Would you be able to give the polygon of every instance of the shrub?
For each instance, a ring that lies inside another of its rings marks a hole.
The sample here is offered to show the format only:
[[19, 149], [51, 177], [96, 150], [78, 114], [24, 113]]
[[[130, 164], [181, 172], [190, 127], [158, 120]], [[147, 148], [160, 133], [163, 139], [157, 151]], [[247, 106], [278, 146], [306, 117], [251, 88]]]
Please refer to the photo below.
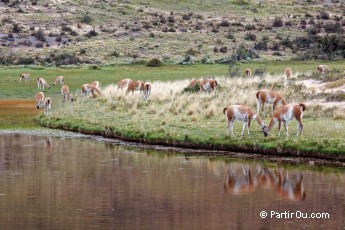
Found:
[[293, 43], [288, 35], [287, 37], [282, 39], [281, 44], [281, 45], [287, 47], [285, 48], [289, 48], [292, 49], [293, 47]]
[[280, 43], [274, 42], [271, 47], [271, 50], [278, 51], [282, 48], [281, 47]]
[[247, 40], [255, 41], [256, 39], [256, 35], [252, 33], [246, 33], [244, 38]]
[[225, 53], [229, 52], [228, 51], [228, 47], [227, 46], [223, 46], [220, 48], [220, 52]]
[[308, 31], [308, 34], [311, 35], [316, 35], [321, 31], [315, 27], [312, 27], [314, 28], [310, 28]]
[[236, 67], [236, 60], [231, 60], [228, 65], [228, 69], [229, 77], [233, 77], [240, 76], [240, 69], [237, 65]]
[[245, 30], [255, 30], [256, 29], [255, 25], [248, 24], [245, 26]]
[[12, 32], [15, 33], [20, 33], [22, 28], [16, 23], [14, 23], [13, 26]]
[[17, 0], [13, 0], [15, 1], [11, 1], [9, 5], [11, 7], [16, 7], [19, 3], [19, 1]]
[[120, 53], [116, 51], [113, 51], [110, 55], [115, 57], [119, 57], [120, 55]]
[[86, 54], [86, 49], [84, 48], [80, 48], [80, 54]]
[[90, 38], [94, 36], [98, 36], [100, 34], [93, 29], [91, 30], [86, 34], [84, 35], [89, 38]]
[[219, 28], [217, 27], [213, 27], [212, 30], [213, 33], [218, 33], [219, 32]]
[[150, 60], [146, 65], [148, 67], [159, 67], [163, 65], [162, 61], [157, 58], [154, 58]]
[[187, 55], [191, 55], [194, 56], [199, 53], [198, 51], [193, 49], [194, 48], [189, 48], [186, 52], [185, 54]]
[[44, 42], [45, 40], [45, 36], [43, 31], [40, 27], [38, 30], [34, 32], [33, 36], [38, 40]]
[[50, 55], [45, 61], [49, 63], [55, 62], [56, 66], [65, 65], [69, 65], [73, 64], [78, 65], [76, 64], [80, 63], [80, 59], [74, 55], [72, 54], [67, 53], [63, 53], [61, 54], [56, 55], [54, 54], [50, 54]]
[[285, 24], [284, 23], [281, 17], [276, 17], [273, 22], [272, 25], [274, 27], [281, 27]]
[[234, 39], [235, 38], [233, 34], [229, 31], [225, 37], [228, 39]]
[[225, 27], [229, 27], [230, 25], [229, 21], [224, 19], [223, 19], [219, 25], [220, 26]]
[[197, 23], [195, 26], [195, 29], [198, 30], [202, 30], [203, 28], [202, 23], [198, 22]]
[[175, 20], [173, 16], [169, 16], [168, 18], [168, 22], [173, 23], [175, 22]]
[[36, 43], [35, 47], [38, 48], [43, 48], [43, 43], [39, 42], [40, 43]]
[[317, 16], [317, 17], [325, 20], [329, 20], [330, 16], [329, 18], [329, 13], [325, 12], [321, 12], [320, 15]]
[[93, 19], [92, 18], [89, 14], [89, 12], [87, 12], [82, 16], [81, 21], [82, 22], [88, 24], [90, 24], [91, 23]]
[[191, 17], [193, 14], [194, 13], [187, 13], [189, 14], [184, 14], [182, 15], [182, 19], [186, 21], [189, 21]]
[[20, 57], [17, 62], [18, 65], [29, 65], [34, 64], [34, 60], [35, 62], [34, 58], [30, 57]]
[[269, 41], [265, 40], [261, 39], [263, 40], [257, 42], [256, 44], [255, 42], [254, 49], [257, 50], [263, 50], [267, 51], [268, 49], [268, 42]]
[[264, 76], [265, 72], [266, 72], [267, 66], [263, 67], [261, 66], [258, 68], [254, 69], [254, 73], [253, 71], [254, 76], [259, 76], [260, 77]]
[[342, 33], [343, 31], [342, 25], [338, 22], [334, 23], [326, 23], [323, 27], [325, 30], [325, 32], [330, 33]]
[[62, 37], [58, 36], [60, 37], [58, 37], [54, 40], [57, 42], [61, 42], [62, 41]]

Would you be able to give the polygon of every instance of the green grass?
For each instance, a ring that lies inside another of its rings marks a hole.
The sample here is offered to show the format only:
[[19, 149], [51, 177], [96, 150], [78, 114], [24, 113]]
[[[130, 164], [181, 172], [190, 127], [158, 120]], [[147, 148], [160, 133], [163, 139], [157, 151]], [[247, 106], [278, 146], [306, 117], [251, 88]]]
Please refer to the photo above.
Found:
[[[79, 90], [81, 85], [95, 80], [100, 81], [103, 86], [116, 83], [121, 79], [128, 78], [135, 80], [143, 80], [154, 81], [159, 80], [163, 81], [206, 77], [213, 76], [228, 76], [228, 66], [219, 64], [211, 65], [202, 65], [197, 65], [186, 66], [180, 65], [167, 65], [159, 68], [153, 67], [147, 67], [143, 65], [127, 65], [107, 66], [103, 67], [99, 70], [94, 70], [88, 67], [74, 68], [57, 68], [53, 67], [39, 68], [34, 67], [30, 68], [6, 67], [0, 68], [0, 99], [16, 98], [33, 98], [37, 91], [36, 79], [39, 77], [46, 79], [51, 85], [57, 76], [63, 75], [67, 84], [72, 92]], [[271, 61], [259, 61], [257, 62], [240, 63], [239, 65], [242, 74], [246, 68], [250, 68], [252, 71], [257, 68], [267, 66], [266, 73], [272, 73], [278, 75], [283, 74], [286, 67], [288, 66], [292, 67], [293, 73], [298, 72], [316, 71], [316, 67], [320, 62]], [[336, 69], [341, 70], [345, 69], [345, 64], [343, 60], [331, 62], [322, 62], [327, 64], [332, 69]], [[60, 93], [60, 86], [51, 86], [51, 90], [44, 90], [48, 94], [54, 97]], [[30, 82], [19, 82], [19, 75], [22, 73], [31, 73]]]
[[[304, 134], [296, 139], [295, 135], [297, 130], [296, 120], [290, 123], [290, 138], [286, 138], [284, 129], [281, 137], [277, 138], [277, 126], [268, 138], [264, 138], [257, 124], [253, 122], [251, 129], [251, 136], [240, 137], [241, 123], [235, 122], [235, 132], [237, 136], [233, 138], [226, 134], [226, 122], [225, 117], [222, 113], [222, 107], [230, 103], [219, 95], [226, 95], [231, 85], [221, 85], [220, 92], [217, 96], [201, 96], [204, 100], [188, 102], [188, 96], [184, 97], [178, 93], [170, 98], [163, 98], [144, 101], [139, 98], [127, 99], [117, 95], [106, 99], [87, 99], [77, 98], [76, 103], [61, 104], [60, 86], [54, 86], [50, 89], [44, 90], [46, 95], [53, 98], [53, 114], [49, 116], [40, 115], [37, 120], [41, 125], [57, 128], [76, 131], [87, 131], [97, 134], [106, 133], [127, 138], [141, 139], [171, 143], [180, 142], [213, 147], [222, 146], [227, 147], [231, 146], [257, 148], [262, 150], [269, 149], [291, 149], [306, 152], [339, 153], [345, 153], [344, 132], [345, 120], [334, 120], [326, 115], [320, 116], [306, 112], [304, 122]], [[35, 79], [39, 77], [45, 77], [50, 84], [59, 75], [65, 76], [66, 82], [73, 93], [79, 92], [81, 84], [97, 80], [101, 82], [103, 89], [121, 79], [126, 78], [146, 80], [153, 82], [157, 80], [168, 81], [182, 79], [188, 79], [211, 76], [223, 76], [227, 74], [227, 65], [201, 65], [183, 66], [175, 65], [151, 68], [140, 65], [126, 65], [122, 66], [105, 66], [98, 70], [87, 67], [77, 68], [46, 68], [39, 70], [24, 68], [4, 68], [0, 70], [1, 85], [0, 98], [5, 99], [32, 99], [32, 109], [36, 111], [33, 98], [37, 90]], [[318, 63], [291, 62], [243, 63], [239, 65], [241, 69], [249, 68], [253, 69], [259, 66], [266, 65], [269, 73], [273, 73], [279, 76], [287, 66], [304, 71], [313, 71]], [[12, 122], [9, 116], [2, 118], [10, 121], [5, 125], [0, 126], [0, 128], [22, 126], [23, 122]], [[30, 82], [19, 82], [19, 73], [28, 72], [32, 75]], [[207, 109], [188, 114], [188, 111], [193, 110], [193, 103], [197, 106], [206, 106]], [[327, 63], [331, 67], [344, 68], [344, 64], [339, 62]], [[33, 119], [36, 115], [31, 113], [25, 118], [28, 120]], [[243, 84], [243, 89], [255, 91], [255, 83], [252, 90]], [[216, 101], [220, 106], [216, 108], [211, 105]], [[264, 119], [269, 123], [269, 115], [265, 114]], [[241, 103], [241, 98], [236, 99]], [[241, 84], [238, 89], [241, 90]]]

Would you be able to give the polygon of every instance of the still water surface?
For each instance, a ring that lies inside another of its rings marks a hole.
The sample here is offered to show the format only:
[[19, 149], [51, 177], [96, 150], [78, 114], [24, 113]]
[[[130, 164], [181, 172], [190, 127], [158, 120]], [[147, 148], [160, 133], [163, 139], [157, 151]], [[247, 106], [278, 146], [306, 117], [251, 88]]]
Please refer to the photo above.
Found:
[[[261, 163], [193, 157], [144, 149], [122, 147], [116, 144], [84, 139], [25, 135], [0, 134], [0, 229], [221, 229], [345, 229], [345, 176], [344, 171], [322, 172], [308, 169], [304, 170], [283, 166], [270, 168]], [[312, 213], [328, 213], [329, 217], [316, 219], [308, 218]], [[269, 216], [261, 218], [259, 214], [265, 210]], [[271, 218], [272, 211], [277, 212]]]

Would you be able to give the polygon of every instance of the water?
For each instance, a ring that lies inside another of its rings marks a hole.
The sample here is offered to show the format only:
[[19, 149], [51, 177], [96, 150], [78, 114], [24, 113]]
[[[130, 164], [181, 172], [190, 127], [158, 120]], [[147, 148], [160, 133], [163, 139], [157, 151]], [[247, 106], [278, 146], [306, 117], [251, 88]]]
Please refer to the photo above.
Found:
[[[0, 134], [0, 229], [301, 229], [345, 229], [345, 175], [343, 171], [325, 172], [298, 169], [284, 166], [269, 168], [261, 163], [214, 159], [203, 157], [186, 157], [182, 155], [120, 146], [116, 144], [78, 138], [50, 137], [31, 135]], [[329, 213], [323, 219], [301, 218], [313, 213]], [[259, 214], [265, 210], [269, 217], [261, 218]]]

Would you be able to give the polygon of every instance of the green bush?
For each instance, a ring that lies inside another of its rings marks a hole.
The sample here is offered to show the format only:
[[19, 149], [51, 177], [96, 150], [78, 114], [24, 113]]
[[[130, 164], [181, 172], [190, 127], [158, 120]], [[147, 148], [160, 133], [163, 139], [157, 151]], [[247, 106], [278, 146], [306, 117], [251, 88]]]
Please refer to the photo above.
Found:
[[162, 61], [157, 58], [154, 58], [150, 60], [146, 65], [148, 67], [159, 67], [163, 65]]

